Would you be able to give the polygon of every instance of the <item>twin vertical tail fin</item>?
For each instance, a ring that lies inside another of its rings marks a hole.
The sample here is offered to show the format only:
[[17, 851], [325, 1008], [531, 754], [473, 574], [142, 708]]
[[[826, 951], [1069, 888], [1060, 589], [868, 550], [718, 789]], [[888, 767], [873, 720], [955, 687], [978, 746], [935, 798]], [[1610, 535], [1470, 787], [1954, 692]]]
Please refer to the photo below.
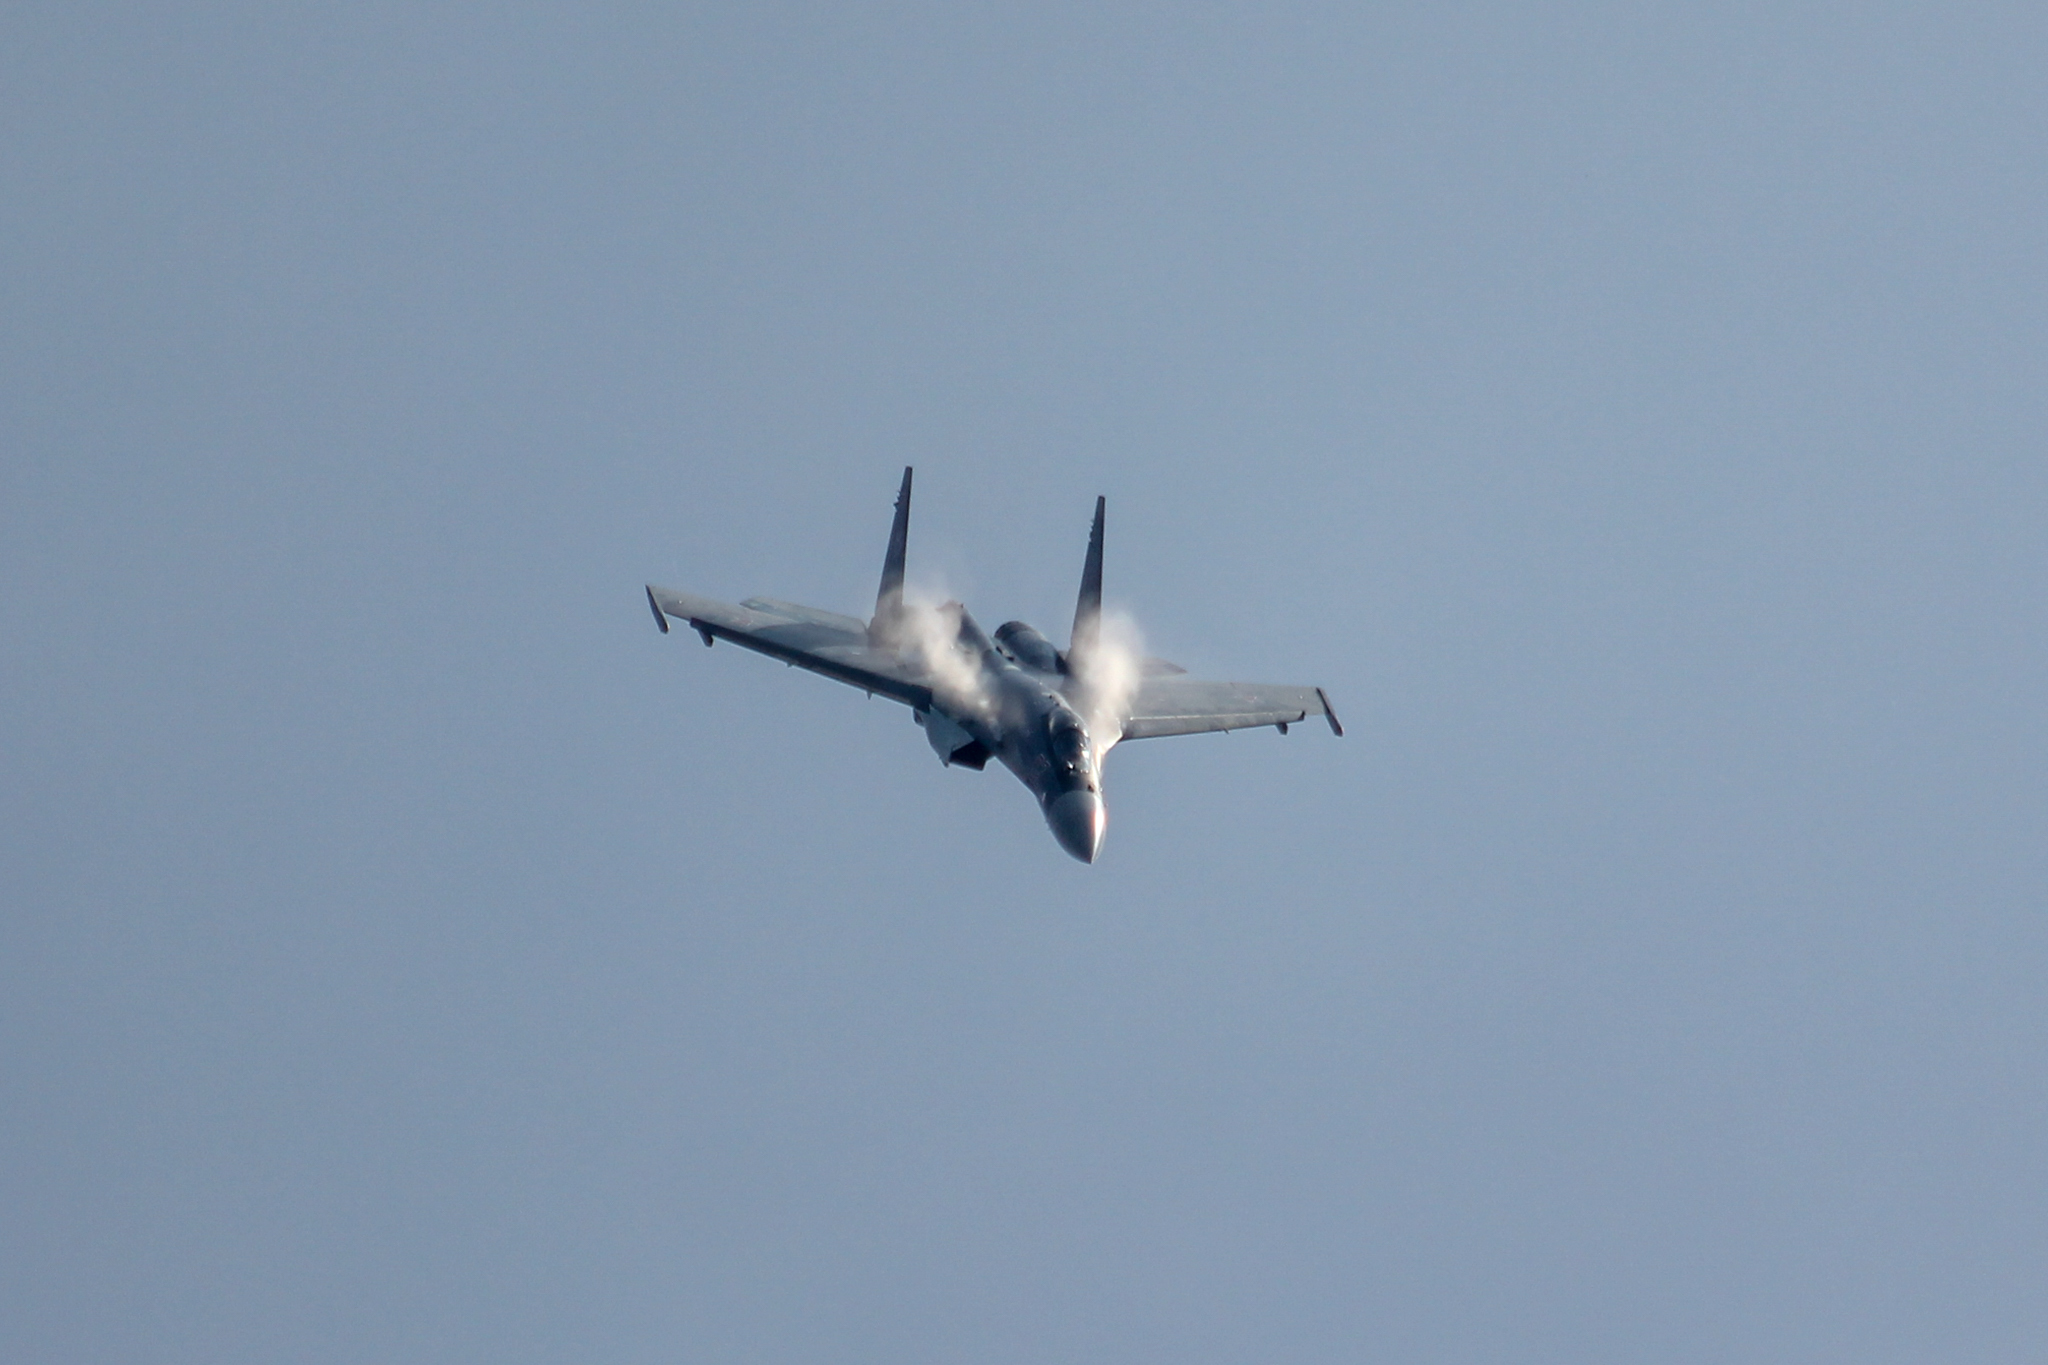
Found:
[[[900, 485], [874, 612], [868, 631], [871, 643], [879, 645], [891, 642], [897, 633], [904, 613], [903, 596], [913, 469], [906, 465]], [[1106, 498], [1098, 496], [1096, 503], [1068, 654], [1071, 661], [1084, 660], [1099, 644], [1102, 603], [1102, 562]]]
[[1102, 604], [1102, 560], [1106, 499], [1099, 495], [1096, 504], [1068, 653], [1069, 659], [1076, 667], [1096, 648], [1099, 641]]
[[886, 552], [874, 616], [869, 626], [870, 642], [878, 645], [890, 641], [896, 633], [903, 614], [903, 593], [913, 469], [906, 465], [895, 504], [894, 518]]

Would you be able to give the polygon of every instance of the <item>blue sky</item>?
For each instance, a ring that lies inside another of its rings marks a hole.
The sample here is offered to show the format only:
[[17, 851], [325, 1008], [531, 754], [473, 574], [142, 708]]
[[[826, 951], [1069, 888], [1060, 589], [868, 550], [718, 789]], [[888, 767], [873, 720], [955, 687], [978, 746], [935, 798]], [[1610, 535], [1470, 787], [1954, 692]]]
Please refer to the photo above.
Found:
[[[0, 411], [0, 1060], [0, 1354], [11, 1360], [2013, 1360], [2044, 1336], [2044, 578], [2044, 19], [2021, 6], [1357, 7], [359, 7], [328, 13], [225, 6], [17, 6], [0, 25]], [[641, 583], [866, 609], [903, 464], [919, 467], [911, 562], [995, 621], [1065, 629], [1094, 496], [1109, 498], [1107, 588], [1159, 653], [1209, 674], [1325, 685], [1349, 729], [1145, 742], [1111, 756], [1103, 859], [1075, 865], [1004, 776], [941, 770], [903, 709], [651, 625]]]

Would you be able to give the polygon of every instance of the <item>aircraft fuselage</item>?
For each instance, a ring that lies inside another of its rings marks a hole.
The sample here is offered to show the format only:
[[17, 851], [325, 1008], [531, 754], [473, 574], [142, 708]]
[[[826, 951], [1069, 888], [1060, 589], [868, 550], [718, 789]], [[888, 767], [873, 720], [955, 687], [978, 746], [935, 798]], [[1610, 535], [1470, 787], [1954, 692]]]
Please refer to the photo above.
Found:
[[1097, 740], [1084, 718], [1085, 691], [1049, 647], [1041, 656], [1029, 646], [1043, 639], [1020, 623], [1011, 623], [998, 632], [1002, 645], [988, 639], [964, 608], [951, 603], [939, 610], [953, 637], [942, 645], [962, 667], [935, 669], [948, 683], [934, 688], [933, 706], [917, 714], [941, 760], [979, 768], [993, 756], [1033, 793], [1054, 836], [1067, 852], [1084, 862], [1092, 862], [1100, 848], [1107, 820], [1100, 782], [1101, 759], [1115, 739]]
[[934, 607], [907, 599], [904, 590], [912, 470], [904, 469], [872, 618], [864, 619], [768, 598], [750, 598], [735, 604], [648, 584], [647, 601], [659, 629], [667, 634], [671, 618], [685, 622], [708, 647], [720, 639], [909, 706], [943, 763], [979, 770], [996, 758], [1032, 792], [1057, 843], [1075, 858], [1092, 864], [1101, 849], [1107, 820], [1100, 775], [1105, 754], [1122, 740], [1274, 726], [1280, 732], [1311, 715], [1323, 715], [1335, 735], [1343, 732], [1321, 688], [1199, 681], [1165, 660], [1137, 657], [1123, 630], [1106, 640], [1102, 612], [1102, 560], [1105, 500], [1097, 497], [1069, 644], [1063, 652], [1022, 621], [1006, 622], [990, 639], [957, 602]]

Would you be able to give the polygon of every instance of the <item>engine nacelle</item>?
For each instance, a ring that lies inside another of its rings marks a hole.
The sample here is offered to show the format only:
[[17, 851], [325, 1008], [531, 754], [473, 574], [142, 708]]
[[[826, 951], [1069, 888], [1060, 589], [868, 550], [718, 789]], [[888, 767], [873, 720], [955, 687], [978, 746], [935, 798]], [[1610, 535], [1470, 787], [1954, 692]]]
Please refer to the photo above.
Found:
[[989, 750], [971, 734], [942, 712], [935, 710], [913, 712], [915, 721], [924, 728], [929, 743], [946, 766], [958, 765], [981, 771], [990, 756]]
[[1003, 651], [1022, 666], [1046, 673], [1064, 673], [1066, 669], [1064, 658], [1036, 629], [1023, 622], [1012, 620], [998, 628], [994, 638]]

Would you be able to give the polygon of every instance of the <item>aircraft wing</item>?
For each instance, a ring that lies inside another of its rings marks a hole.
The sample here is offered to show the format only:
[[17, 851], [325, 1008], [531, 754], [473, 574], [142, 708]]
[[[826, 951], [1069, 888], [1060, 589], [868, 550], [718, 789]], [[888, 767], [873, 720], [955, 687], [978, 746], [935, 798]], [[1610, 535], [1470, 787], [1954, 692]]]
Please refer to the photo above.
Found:
[[1124, 724], [1122, 737], [1127, 740], [1291, 724], [1319, 714], [1324, 717], [1334, 733], [1341, 736], [1342, 729], [1321, 688], [1226, 682], [1205, 682], [1177, 675], [1145, 677]]
[[838, 681], [923, 709], [932, 706], [933, 691], [922, 673], [892, 650], [878, 650], [869, 644], [866, 623], [851, 617], [765, 598], [750, 598], [738, 605], [649, 585], [648, 601], [664, 634], [669, 630], [668, 618], [684, 621], [709, 645], [719, 638]]

